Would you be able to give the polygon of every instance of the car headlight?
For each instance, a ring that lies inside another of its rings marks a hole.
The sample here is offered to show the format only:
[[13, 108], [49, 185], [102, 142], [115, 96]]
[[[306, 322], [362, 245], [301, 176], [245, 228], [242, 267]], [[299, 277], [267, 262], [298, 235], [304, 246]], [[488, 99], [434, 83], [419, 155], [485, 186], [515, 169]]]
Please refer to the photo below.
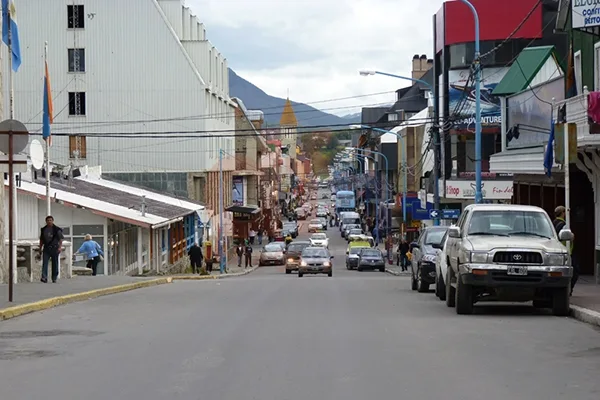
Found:
[[294, 259], [292, 258], [290, 258], [286, 261], [289, 263], [293, 263], [294, 261]]
[[304, 267], [308, 265], [307, 264], [305, 261], [302, 261], [300, 265]]
[[427, 254], [428, 255], [423, 255], [422, 260], [422, 261], [426, 262], [435, 263], [436, 259], [436, 257], [435, 255], [431, 255]]
[[467, 255], [470, 263], [487, 263], [488, 257], [488, 253], [486, 252], [482, 252], [470, 251], [472, 252], [467, 252]]
[[552, 254], [548, 254], [547, 258], [547, 262], [549, 265], [556, 266], [563, 266], [568, 265], [570, 264], [570, 260], [568, 254], [562, 253], [556, 253]]
[[323, 264], [323, 266], [327, 267], [331, 266], [331, 263], [327, 261], [326, 260]]

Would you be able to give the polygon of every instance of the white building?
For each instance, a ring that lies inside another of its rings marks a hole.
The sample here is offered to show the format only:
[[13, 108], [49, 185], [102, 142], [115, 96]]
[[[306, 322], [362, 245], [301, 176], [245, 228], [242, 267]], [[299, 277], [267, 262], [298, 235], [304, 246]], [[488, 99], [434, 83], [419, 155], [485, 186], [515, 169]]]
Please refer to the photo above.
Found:
[[[205, 27], [193, 13], [178, 0], [29, 0], [20, 2], [18, 20], [23, 64], [18, 73], [14, 74], [16, 118], [26, 123], [31, 132], [41, 133], [43, 99], [44, 43], [48, 41], [48, 62], [53, 96], [54, 110], [52, 161], [62, 164], [101, 165], [105, 174], [179, 195], [195, 195], [193, 175], [208, 182], [210, 178], [196, 173], [210, 171], [218, 173], [218, 148], [234, 155], [234, 138], [219, 137], [219, 133], [234, 135], [234, 106], [230, 99], [227, 60], [207, 39]], [[231, 172], [234, 168], [233, 157], [225, 159], [223, 169]], [[185, 138], [174, 138], [172, 132], [185, 134]], [[209, 194], [197, 200], [209, 203]], [[122, 134], [140, 134], [134, 138]]]

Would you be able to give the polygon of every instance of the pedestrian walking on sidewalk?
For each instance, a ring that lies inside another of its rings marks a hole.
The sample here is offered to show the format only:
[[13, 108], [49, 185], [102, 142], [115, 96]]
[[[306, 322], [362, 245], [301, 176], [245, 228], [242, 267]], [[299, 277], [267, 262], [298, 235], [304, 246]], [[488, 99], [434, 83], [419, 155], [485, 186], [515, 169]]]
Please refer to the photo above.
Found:
[[263, 237], [263, 229], [261, 229], [259, 228], [257, 235], [258, 240], [258, 244], [261, 245], [262, 245]]
[[97, 242], [93, 240], [92, 235], [87, 234], [83, 243], [74, 255], [83, 254], [86, 258], [87, 262], [86, 267], [92, 270], [92, 276], [97, 276], [97, 267], [99, 263], [103, 260], [104, 254], [100, 246]]
[[197, 274], [195, 273], [199, 273], [202, 266], [203, 256], [202, 250], [200, 246], [195, 242], [188, 252], [188, 256], [189, 256], [192, 269], [192, 273]]
[[[557, 234], [566, 227], [566, 208], [563, 206], [559, 206], [555, 208], [555, 218], [553, 224]], [[571, 261], [573, 269], [573, 275], [571, 281], [571, 295], [572, 295], [574, 287], [578, 280], [579, 276], [579, 266], [578, 261], [573, 251], [574, 249], [574, 240], [570, 242], [570, 246], [568, 249], [569, 253], [571, 256]], [[566, 247], [567, 243], [562, 242]]]
[[236, 254], [238, 258], [238, 267], [242, 268], [242, 260], [244, 253], [245, 248], [240, 242], [236, 248]]
[[401, 271], [406, 271], [408, 267], [408, 260], [407, 255], [409, 251], [410, 250], [409, 245], [405, 238], [403, 238], [400, 243], [398, 249], [399, 256], [397, 265], [401, 266]]
[[255, 229], [251, 229], [249, 233], [249, 238], [251, 246], [252, 245], [254, 244], [256, 235], [256, 231], [253, 230]]
[[245, 260], [245, 268], [249, 268], [248, 267], [252, 268], [252, 255], [253, 249], [249, 242], [247, 243], [244, 250]]
[[48, 279], [48, 270], [49, 262], [52, 262], [52, 282], [56, 283], [59, 273], [59, 259], [62, 248], [62, 244], [64, 237], [62, 229], [54, 224], [54, 218], [51, 216], [47, 216], [45, 220], [46, 224], [45, 226], [41, 228], [39, 248], [42, 258], [42, 267], [41, 282], [47, 283]]

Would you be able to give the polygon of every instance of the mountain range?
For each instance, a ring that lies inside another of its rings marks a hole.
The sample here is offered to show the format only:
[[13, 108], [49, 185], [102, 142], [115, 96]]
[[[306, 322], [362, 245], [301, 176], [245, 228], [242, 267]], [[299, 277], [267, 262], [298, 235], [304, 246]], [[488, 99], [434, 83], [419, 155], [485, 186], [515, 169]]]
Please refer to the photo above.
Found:
[[[233, 70], [229, 69], [229, 89], [231, 97], [236, 97], [242, 100], [248, 109], [253, 110], [263, 110], [266, 127], [274, 127], [278, 126], [281, 115], [286, 99], [276, 97], [268, 94], [255, 85], [236, 74]], [[360, 123], [361, 115], [360, 113], [346, 115], [342, 117], [319, 110], [309, 105], [292, 101], [295, 113], [300, 127], [313, 126], [327, 126], [343, 128], [345, 126], [352, 124]]]

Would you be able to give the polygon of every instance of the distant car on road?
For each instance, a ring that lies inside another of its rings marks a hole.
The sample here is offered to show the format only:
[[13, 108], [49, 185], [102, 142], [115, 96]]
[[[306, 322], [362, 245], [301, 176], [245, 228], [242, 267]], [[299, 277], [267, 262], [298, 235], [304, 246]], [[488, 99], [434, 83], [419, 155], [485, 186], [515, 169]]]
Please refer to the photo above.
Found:
[[379, 249], [371, 248], [362, 248], [359, 254], [359, 258], [357, 268], [358, 271], [369, 270], [373, 270], [377, 269], [381, 271], [381, 272], [385, 272], [385, 260], [382, 253]]
[[298, 276], [302, 278], [304, 274], [326, 274], [330, 277], [332, 277], [333, 273], [332, 261], [333, 257], [326, 248], [320, 247], [307, 247], [302, 252], [300, 265], [298, 271]]
[[274, 265], [285, 265], [285, 247], [279, 242], [274, 242], [268, 244], [264, 246], [260, 254], [259, 262], [259, 266]]
[[346, 259], [346, 268], [349, 270], [355, 269], [357, 268], [360, 256], [360, 252], [365, 248], [370, 248], [370, 247], [367, 243], [365, 247], [359, 247], [355, 246], [350, 248], [347, 252]]
[[323, 230], [323, 222], [319, 219], [314, 219], [312, 220], [311, 220], [308, 226], [308, 231], [309, 233], [313, 232], [317, 232], [321, 230]]
[[329, 246], [329, 240], [326, 234], [324, 233], [315, 233], [310, 237], [310, 241], [312, 245], [312, 246], [319, 247], [323, 247], [328, 248]]
[[298, 235], [298, 224], [295, 222], [284, 222], [283, 225], [283, 229], [290, 233], [290, 235], [293, 237], [291, 238], [296, 238]]
[[362, 237], [364, 234], [361, 228], [354, 228], [349, 230], [346, 236], [346, 238], [348, 242], [358, 239], [362, 238]]
[[311, 241], [294, 241], [287, 246], [286, 259], [286, 274], [290, 274], [294, 271], [297, 271], [300, 263], [301, 254], [304, 249], [311, 246]]

